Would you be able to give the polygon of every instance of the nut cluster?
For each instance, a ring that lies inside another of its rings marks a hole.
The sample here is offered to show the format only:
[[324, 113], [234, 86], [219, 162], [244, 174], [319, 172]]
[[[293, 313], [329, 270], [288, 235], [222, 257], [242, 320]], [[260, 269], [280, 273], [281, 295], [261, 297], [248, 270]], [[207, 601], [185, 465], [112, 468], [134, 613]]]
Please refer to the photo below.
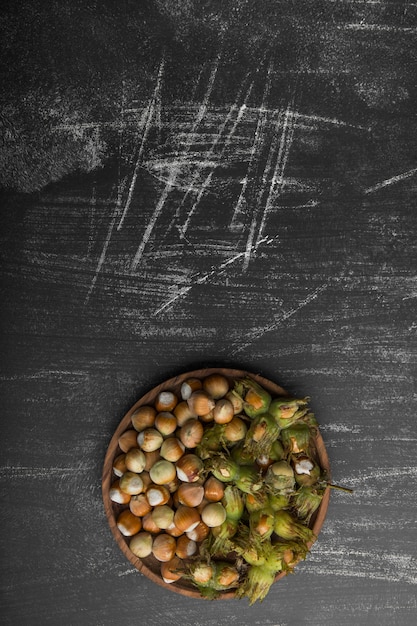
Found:
[[153, 558], [159, 562], [161, 577], [168, 584], [187, 578], [205, 597], [215, 597], [223, 591], [237, 588], [236, 597], [247, 596], [251, 603], [265, 596], [277, 573], [290, 570], [308, 552], [308, 543], [314, 537], [309, 527], [310, 519], [320, 504], [323, 493], [322, 471], [310, 451], [316, 422], [307, 409], [307, 399], [274, 398], [250, 377], [232, 380], [216, 372], [203, 378], [188, 378], [177, 391], [160, 391], [152, 404], [139, 406], [131, 415], [131, 426], [118, 439], [119, 450], [113, 462], [114, 481], [109, 492], [115, 511], [117, 527], [126, 540], [132, 553], [142, 559]]

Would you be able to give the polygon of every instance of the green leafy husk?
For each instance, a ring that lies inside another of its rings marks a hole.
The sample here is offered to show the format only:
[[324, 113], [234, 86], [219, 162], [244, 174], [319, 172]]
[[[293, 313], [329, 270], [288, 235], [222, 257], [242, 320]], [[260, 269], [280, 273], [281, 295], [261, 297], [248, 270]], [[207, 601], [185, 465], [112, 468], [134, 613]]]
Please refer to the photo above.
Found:
[[285, 457], [285, 453], [284, 448], [282, 444], [278, 438], [272, 443], [269, 453], [269, 457], [272, 461], [276, 461], [283, 460]]
[[271, 492], [280, 495], [286, 495], [294, 492], [295, 480], [294, 472], [290, 464], [285, 461], [278, 461], [269, 466], [265, 476], [265, 482]]
[[245, 503], [246, 510], [250, 513], [261, 510], [269, 505], [268, 493], [263, 490], [253, 494], [246, 494]]
[[222, 482], [231, 482], [240, 477], [240, 469], [238, 463], [225, 454], [218, 453], [209, 458], [206, 467], [216, 478]]
[[224, 427], [220, 424], [215, 424], [210, 427], [205, 429], [202, 439], [196, 448], [196, 453], [201, 459], [205, 460], [211, 457], [215, 453], [220, 451], [226, 447], [224, 439]]
[[270, 507], [263, 507], [265, 508], [250, 513], [249, 518], [249, 525], [251, 537], [258, 537], [261, 541], [265, 541], [269, 539], [274, 531], [274, 525], [275, 521], [274, 512]]
[[309, 399], [308, 397], [298, 399], [296, 398], [283, 398], [279, 397], [272, 400], [270, 404], [269, 411], [274, 418], [281, 429], [285, 429], [293, 424], [303, 417], [308, 411], [307, 407]]
[[224, 496], [222, 502], [226, 512], [226, 520], [218, 527], [211, 529], [211, 554], [221, 555], [225, 555], [231, 550], [230, 539], [236, 534], [238, 526], [243, 514], [245, 505], [243, 495], [239, 489], [232, 485], [228, 485], [225, 489]]
[[226, 519], [220, 526], [212, 529], [208, 539], [206, 541], [209, 539], [209, 543], [207, 543], [204, 549], [207, 554], [218, 556], [227, 556], [232, 551], [233, 547], [231, 540], [236, 533], [240, 522], [230, 519]]
[[254, 458], [252, 454], [244, 447], [245, 441], [243, 440], [231, 448], [230, 453], [231, 458], [238, 463], [239, 466], [248, 465], [253, 466]]
[[222, 503], [226, 511], [226, 515], [227, 519], [232, 520], [238, 522], [241, 518], [243, 514], [245, 504], [243, 496], [241, 492], [238, 488], [231, 485], [227, 485], [225, 489], [223, 498], [222, 499]]
[[244, 493], [255, 493], [261, 489], [263, 485], [263, 480], [255, 464], [238, 466], [240, 465], [230, 457], [225, 454], [217, 453], [206, 462], [206, 469], [211, 471], [214, 476], [222, 482], [229, 483], [233, 483], [238, 489]]
[[246, 435], [243, 449], [248, 451], [252, 458], [256, 458], [265, 455], [270, 455], [272, 444], [276, 441], [280, 431], [280, 429], [274, 418], [267, 413], [265, 413], [254, 418]]
[[257, 537], [252, 537], [248, 525], [240, 524], [238, 528], [238, 531], [234, 537], [232, 543], [233, 549], [238, 556], [242, 557], [247, 564], [252, 565], [261, 565], [265, 563], [266, 558], [265, 547]]
[[310, 528], [309, 528], [303, 523], [294, 518], [288, 511], [284, 510], [275, 511], [274, 531], [278, 536], [284, 539], [291, 540], [299, 539], [306, 542], [313, 541], [316, 537]]
[[[257, 563], [255, 559], [248, 569], [247, 573], [237, 593], [238, 598], [247, 597], [251, 606], [257, 601], [261, 601], [265, 598], [274, 582], [277, 575], [282, 572], [289, 572], [292, 568], [287, 564], [286, 559], [288, 552], [292, 560], [294, 558], [295, 550], [293, 543], [283, 543], [273, 544], [269, 541], [262, 543], [258, 543], [257, 549], [260, 557]], [[298, 544], [296, 549], [298, 550]]]
[[247, 377], [236, 382], [234, 390], [243, 400], [243, 410], [251, 419], [267, 411], [272, 399], [271, 395], [259, 384], [250, 378]]
[[234, 483], [242, 492], [247, 494], [252, 493], [256, 493], [262, 489], [263, 485], [263, 481], [261, 476], [258, 470], [255, 465], [253, 466], [246, 465], [239, 468], [239, 477], [235, 479]]
[[[197, 588], [202, 597], [209, 599], [216, 599], [224, 591], [238, 587], [239, 583], [240, 573], [238, 569], [232, 564], [226, 561], [217, 561], [209, 559], [201, 559], [191, 564], [187, 572], [183, 577], [192, 581]], [[211, 576], [207, 581], [201, 582], [198, 578], [198, 573], [205, 570], [211, 570]]]
[[274, 582], [277, 572], [276, 572], [265, 567], [265, 563], [261, 565], [253, 565], [249, 567], [246, 577], [237, 591], [237, 597], [240, 598], [247, 597], [251, 606], [256, 602], [264, 600]]
[[310, 428], [307, 424], [300, 422], [301, 423], [294, 424], [281, 431], [281, 440], [286, 451], [290, 453], [308, 452], [310, 448], [312, 440], [312, 432]]
[[322, 486], [324, 479], [323, 473], [319, 465], [311, 457], [302, 453], [298, 455], [292, 455], [291, 460], [294, 470], [294, 474], [297, 485], [309, 487], [315, 486], [317, 487]]
[[288, 495], [283, 494], [279, 493], [268, 493], [268, 505], [273, 511], [277, 511], [283, 509], [289, 508], [290, 504], [290, 500]]
[[291, 507], [297, 516], [307, 524], [309, 524], [312, 516], [320, 505], [324, 494], [324, 490], [306, 486], [302, 486], [292, 497], [291, 502]]

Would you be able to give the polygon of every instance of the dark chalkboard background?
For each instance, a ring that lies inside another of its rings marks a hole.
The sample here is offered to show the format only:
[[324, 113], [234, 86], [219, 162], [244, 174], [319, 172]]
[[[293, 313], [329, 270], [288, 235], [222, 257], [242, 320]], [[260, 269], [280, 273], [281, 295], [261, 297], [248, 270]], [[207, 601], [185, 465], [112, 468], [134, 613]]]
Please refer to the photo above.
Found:
[[[1, 623], [15, 626], [51, 624], [109, 626], [115, 624], [203, 626], [250, 625], [288, 626], [415, 625], [417, 612], [416, 371], [416, 195], [417, 165], [416, 134], [416, 3], [380, 0], [234, 1], [26, 1], [6, 3], [2, 10], [1, 118], [1, 375]], [[215, 365], [243, 368], [271, 378], [293, 393], [309, 395], [328, 449], [334, 482], [353, 488], [353, 495], [333, 492], [325, 527], [307, 560], [288, 578], [276, 584], [264, 602], [249, 609], [245, 601], [209, 602], [187, 599], [159, 588], [131, 567], [115, 543], [107, 525], [101, 499], [101, 468], [112, 433], [128, 408], [155, 384], [189, 369]]]

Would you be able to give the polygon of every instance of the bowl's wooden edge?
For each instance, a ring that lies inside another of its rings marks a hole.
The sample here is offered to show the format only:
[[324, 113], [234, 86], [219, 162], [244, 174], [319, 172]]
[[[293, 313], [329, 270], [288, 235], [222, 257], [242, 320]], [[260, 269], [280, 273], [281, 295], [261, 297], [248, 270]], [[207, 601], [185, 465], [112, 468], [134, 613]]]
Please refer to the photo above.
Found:
[[[109, 494], [111, 485], [114, 480], [112, 469], [114, 460], [118, 446], [119, 437], [128, 429], [131, 423], [131, 416], [138, 407], [153, 402], [159, 392], [167, 389], [178, 390], [182, 383], [190, 377], [203, 378], [214, 373], [220, 373], [231, 379], [248, 376], [263, 386], [271, 393], [278, 396], [289, 396], [288, 392], [276, 383], [260, 375], [245, 370], [222, 368], [205, 368], [186, 372], [167, 380], [148, 391], [134, 404], [124, 416], [113, 434], [106, 452], [102, 474], [102, 493], [104, 508], [110, 529], [119, 547], [133, 566], [151, 580], [166, 589], [184, 596], [203, 599], [200, 593], [196, 590], [181, 587], [178, 583], [165, 583], [161, 577], [156, 574], [138, 557], [131, 552], [127, 543], [126, 539], [118, 529], [112, 503]], [[316, 516], [312, 530], [317, 537], [323, 525], [327, 512], [330, 496], [329, 486], [326, 490]], [[321, 434], [317, 430], [316, 441], [317, 455], [321, 466], [327, 473], [330, 479], [330, 467], [328, 455]], [[221, 593], [218, 599], [231, 599], [236, 598], [235, 591], [227, 591]], [[286, 576], [285, 571], [275, 577], [276, 581]], [[313, 545], [315, 540], [308, 545]]]

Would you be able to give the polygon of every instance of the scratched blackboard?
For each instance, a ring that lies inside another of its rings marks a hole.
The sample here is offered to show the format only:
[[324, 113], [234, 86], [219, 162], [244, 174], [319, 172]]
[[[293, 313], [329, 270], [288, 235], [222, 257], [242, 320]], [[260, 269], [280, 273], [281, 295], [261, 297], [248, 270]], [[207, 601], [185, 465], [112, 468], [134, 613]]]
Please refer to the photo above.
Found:
[[[407, 0], [206, 1], [36, 1], [6, 2], [2, 8], [1, 103], [1, 392], [1, 623], [7, 625], [95, 625], [270, 626], [383, 625], [413, 626], [417, 621], [416, 361], [417, 231], [416, 4]], [[236, 367], [264, 375], [296, 395], [309, 395], [329, 453], [333, 481], [354, 490], [352, 495], [333, 491], [325, 525], [310, 554], [293, 575], [274, 585], [264, 602], [251, 607], [244, 601], [211, 602], [185, 598], [157, 586], [133, 568], [116, 545], [105, 518], [101, 494], [101, 472], [107, 445], [124, 414], [143, 393], [175, 374], [206, 366]]]

